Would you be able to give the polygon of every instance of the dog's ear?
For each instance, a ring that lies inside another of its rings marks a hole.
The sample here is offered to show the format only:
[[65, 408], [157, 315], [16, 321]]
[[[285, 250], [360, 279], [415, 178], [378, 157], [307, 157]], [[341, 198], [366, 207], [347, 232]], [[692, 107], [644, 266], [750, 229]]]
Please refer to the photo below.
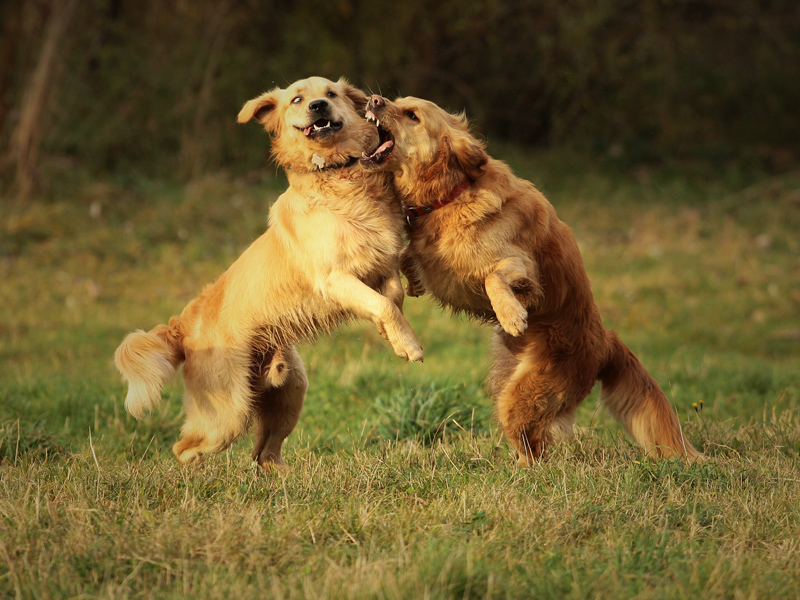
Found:
[[368, 99], [365, 93], [352, 85], [344, 78], [340, 78], [337, 82], [341, 87], [345, 97], [350, 101], [357, 110], [364, 110]]
[[483, 173], [483, 169], [488, 161], [488, 156], [484, 149], [485, 145], [468, 133], [457, 130], [450, 132], [444, 142], [449, 146], [450, 154], [450, 167], [464, 172], [467, 177], [473, 180], [478, 179]]
[[275, 133], [280, 125], [276, 109], [281, 91], [279, 87], [274, 89], [246, 102], [238, 115], [237, 119], [239, 123], [245, 123], [254, 118], [264, 125], [265, 129]]

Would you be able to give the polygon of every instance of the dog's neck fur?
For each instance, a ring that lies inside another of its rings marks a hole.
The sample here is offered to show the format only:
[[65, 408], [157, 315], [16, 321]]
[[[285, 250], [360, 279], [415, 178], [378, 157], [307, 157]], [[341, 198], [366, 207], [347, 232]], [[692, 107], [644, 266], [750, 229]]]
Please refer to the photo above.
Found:
[[395, 178], [395, 184], [406, 205], [410, 207], [420, 207], [440, 202], [448, 197], [454, 189], [462, 183], [467, 177], [465, 173], [458, 169], [453, 169], [447, 162], [447, 157], [444, 152], [440, 152], [434, 162], [427, 166], [422, 166], [416, 170], [403, 165], [402, 170]]
[[336, 185], [340, 194], [344, 193], [348, 197], [353, 197], [361, 204], [367, 205], [396, 203], [398, 212], [400, 208], [400, 203], [391, 184], [390, 174], [386, 173], [366, 173], [360, 168], [347, 167], [321, 170], [285, 169], [288, 181], [290, 186], [313, 205], [321, 201], [324, 205], [329, 185]]
[[333, 155], [322, 157], [315, 153], [309, 160], [307, 164], [303, 163], [299, 163], [288, 165], [279, 164], [284, 168], [287, 173], [292, 172], [302, 174], [348, 170], [358, 162], [357, 157], [337, 153]]

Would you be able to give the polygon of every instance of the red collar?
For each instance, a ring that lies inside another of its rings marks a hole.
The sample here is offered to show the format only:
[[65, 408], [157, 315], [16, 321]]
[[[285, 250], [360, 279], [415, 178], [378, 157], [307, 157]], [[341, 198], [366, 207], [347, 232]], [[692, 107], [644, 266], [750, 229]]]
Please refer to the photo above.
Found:
[[451, 190], [447, 197], [434, 203], [418, 207], [409, 207], [406, 212], [406, 222], [410, 225], [418, 218], [450, 203], [459, 197], [473, 182], [471, 179], [467, 179]]

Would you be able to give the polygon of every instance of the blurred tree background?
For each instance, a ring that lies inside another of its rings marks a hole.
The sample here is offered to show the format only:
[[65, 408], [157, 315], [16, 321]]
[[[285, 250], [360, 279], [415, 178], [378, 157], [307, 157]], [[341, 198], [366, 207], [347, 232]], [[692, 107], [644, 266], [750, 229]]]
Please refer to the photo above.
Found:
[[390, 96], [418, 94], [456, 111], [464, 109], [486, 138], [536, 146], [573, 146], [631, 163], [671, 160], [753, 161], [773, 172], [793, 170], [800, 158], [800, 4], [795, 0], [412, 0], [390, 3], [344, 0], [312, 2], [280, 0], [3, 0], [0, 6], [0, 182], [24, 196], [71, 174], [164, 177], [188, 180], [210, 170], [245, 171], [263, 166], [265, 138], [255, 127], [237, 127], [234, 119], [243, 102], [265, 90], [315, 73], [335, 79], [343, 75], [361, 87]]

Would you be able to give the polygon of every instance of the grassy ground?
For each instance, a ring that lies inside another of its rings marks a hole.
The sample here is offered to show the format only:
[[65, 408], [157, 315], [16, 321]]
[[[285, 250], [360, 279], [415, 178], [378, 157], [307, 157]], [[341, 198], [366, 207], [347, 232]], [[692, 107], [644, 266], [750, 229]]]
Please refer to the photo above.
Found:
[[153, 183], [96, 183], [21, 206], [0, 202], [0, 598], [201, 598], [798, 598], [800, 559], [800, 175], [767, 180], [735, 169], [640, 170], [629, 176], [605, 174], [602, 167], [563, 155], [527, 155], [507, 148], [505, 155], [519, 172], [537, 182], [577, 234], [604, 320], [636, 351], [672, 399], [691, 440], [712, 459], [696, 467], [644, 459], [591, 397], [583, 404], [575, 441], [555, 448], [548, 462], [518, 471], [491, 417], [491, 404], [482, 388], [488, 330], [448, 316], [424, 300], [407, 299], [406, 311], [426, 350], [425, 364], [403, 364], [370, 326], [355, 324], [302, 349], [311, 382], [302, 421], [287, 442], [288, 475], [267, 476], [249, 460], [249, 438], [197, 468], [179, 469], [169, 451], [181, 424], [179, 382], [167, 390], [164, 410], [138, 423], [121, 408], [125, 390], [112, 364], [111, 353], [127, 331], [163, 322], [224, 269], [263, 228], [267, 206], [285, 184], [279, 177], [248, 181], [216, 175], [184, 187]]

